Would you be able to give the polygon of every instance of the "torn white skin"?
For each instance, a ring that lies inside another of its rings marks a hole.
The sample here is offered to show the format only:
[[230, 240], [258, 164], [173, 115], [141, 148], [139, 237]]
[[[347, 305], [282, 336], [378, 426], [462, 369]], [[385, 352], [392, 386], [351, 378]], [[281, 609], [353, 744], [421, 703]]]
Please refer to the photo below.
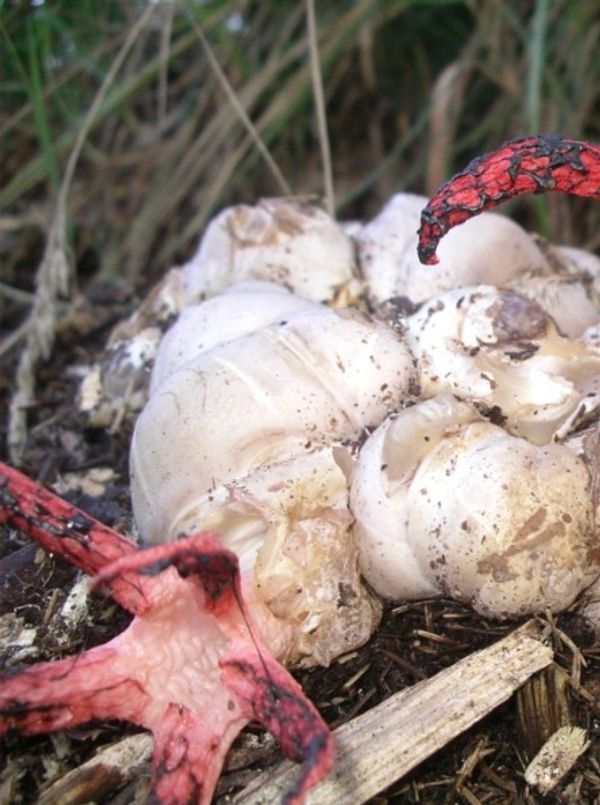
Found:
[[260, 595], [280, 617], [294, 622], [296, 643], [288, 648], [288, 656], [326, 663], [344, 650], [365, 640], [377, 623], [378, 610], [360, 584], [355, 550], [349, 531], [346, 479], [333, 458], [332, 445], [343, 439], [357, 439], [365, 428], [376, 425], [407, 396], [414, 380], [413, 360], [402, 340], [388, 328], [353, 310], [336, 311], [315, 304], [261, 330], [214, 348], [186, 363], [161, 382], [138, 420], [131, 449], [131, 476], [134, 513], [143, 538], [157, 542], [206, 527], [218, 527], [225, 545], [237, 551], [243, 573], [255, 566]]
[[221, 290], [228, 285], [251, 279], [259, 279], [275, 282], [292, 290], [299, 295], [315, 301], [330, 301], [348, 284], [354, 282], [357, 272], [352, 241], [329, 215], [317, 207], [288, 200], [275, 198], [261, 200], [256, 206], [240, 205], [226, 209], [209, 223], [195, 256], [183, 267], [187, 301], [192, 302]]
[[580, 421], [591, 416], [600, 404], [600, 350], [583, 342], [564, 338], [558, 332], [554, 323], [536, 303], [510, 290], [484, 286], [477, 286], [450, 291], [430, 300], [417, 312], [406, 320], [406, 339], [418, 362], [423, 396], [431, 396], [443, 391], [450, 391], [462, 399], [476, 403], [514, 434], [526, 437], [535, 444], [543, 444], [554, 438], [562, 438], [564, 431], [572, 429], [574, 418]]
[[502, 618], [551, 609], [557, 611], [569, 606], [598, 573], [598, 546], [589, 470], [570, 448], [555, 444], [538, 447], [482, 419], [471, 407], [447, 394], [410, 407], [389, 419], [374, 432], [361, 449], [352, 480], [351, 499], [362, 572], [377, 593], [387, 598], [407, 600], [441, 593], [466, 602], [484, 615]]

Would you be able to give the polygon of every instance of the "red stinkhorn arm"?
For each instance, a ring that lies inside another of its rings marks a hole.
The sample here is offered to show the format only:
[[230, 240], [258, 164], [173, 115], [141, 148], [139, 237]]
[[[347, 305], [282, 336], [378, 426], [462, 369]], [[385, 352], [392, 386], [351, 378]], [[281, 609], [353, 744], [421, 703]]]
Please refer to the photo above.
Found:
[[514, 196], [530, 192], [560, 191], [581, 196], [600, 198], [600, 145], [553, 135], [541, 135], [510, 140], [495, 151], [475, 159], [461, 172], [442, 185], [422, 212], [418, 250], [419, 259], [425, 264], [437, 264], [436, 250], [440, 240], [451, 228], [486, 210], [494, 207]]
[[[80, 565], [102, 565], [96, 581], [114, 591], [139, 590], [143, 607], [123, 633], [106, 644], [62, 661], [44, 663], [0, 676], [0, 733], [13, 728], [32, 734], [75, 725], [94, 718], [127, 720], [150, 729], [154, 735], [153, 784], [159, 801], [166, 804], [209, 803], [228, 748], [239, 731], [253, 718], [263, 724], [279, 739], [286, 754], [305, 763], [297, 784], [285, 800], [291, 805], [302, 802], [307, 791], [330, 771], [333, 763], [333, 742], [327, 727], [296, 681], [273, 657], [259, 634], [269, 615], [258, 601], [245, 600], [236, 555], [224, 549], [214, 533], [207, 532], [142, 551], [116, 532], [104, 527], [15, 471], [0, 465], [0, 520], [19, 525], [38, 540]], [[91, 542], [81, 542], [81, 534], [91, 535], [92, 554], [86, 552]], [[87, 525], [73, 537], [73, 522], [83, 523]], [[107, 555], [120, 557], [107, 566]]]
[[[47, 489], [34, 482], [24, 474], [0, 461], [0, 522], [25, 532], [50, 552], [57, 554], [88, 574], [95, 575], [112, 562], [122, 557], [131, 555], [138, 550], [137, 544], [96, 520]], [[136, 575], [125, 574], [113, 579], [108, 585], [111, 596], [124, 608], [135, 614], [142, 614], [148, 607], [145, 580]]]

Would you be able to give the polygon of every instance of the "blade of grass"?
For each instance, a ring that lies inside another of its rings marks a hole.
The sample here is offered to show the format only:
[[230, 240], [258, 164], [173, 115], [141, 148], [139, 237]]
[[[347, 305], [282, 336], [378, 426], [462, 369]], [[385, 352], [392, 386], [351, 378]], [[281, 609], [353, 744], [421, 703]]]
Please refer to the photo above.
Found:
[[32, 15], [27, 18], [27, 42], [29, 73], [27, 85], [33, 109], [37, 135], [45, 166], [45, 171], [49, 178], [55, 194], [59, 191], [59, 172], [56, 157], [52, 145], [43, 95], [38, 43], [36, 35], [36, 17]]
[[541, 118], [542, 92], [542, 80], [545, 63], [545, 50], [549, 5], [549, 0], [536, 0], [534, 12], [532, 19], [531, 32], [529, 43], [529, 67], [526, 80], [526, 92], [525, 97], [527, 122], [529, 133], [534, 134], [540, 132]]
[[172, 32], [174, 8], [172, 4], [167, 4], [164, 10], [165, 18], [161, 27], [160, 44], [160, 59], [161, 63], [159, 71], [158, 81], [157, 104], [157, 116], [159, 129], [163, 130], [165, 126], [167, 107], [168, 73], [169, 53]]
[[324, 97], [322, 74], [319, 57], [318, 40], [315, 7], [314, 0], [306, 0], [307, 22], [311, 77], [316, 113], [323, 174], [325, 207], [329, 214], [333, 216], [335, 212], [335, 199], [332, 164]]
[[[545, 65], [545, 52], [549, 6], [549, 0], [536, 0], [531, 27], [531, 35], [528, 48], [528, 59], [529, 63], [526, 81], [526, 91], [525, 95], [527, 126], [529, 134], [540, 133], [541, 122], [542, 90], [543, 73]], [[550, 219], [546, 199], [540, 196], [531, 200], [538, 231], [546, 237], [550, 237]]]
[[202, 45], [210, 65], [236, 114], [244, 125], [256, 147], [262, 156], [271, 171], [284, 194], [290, 194], [291, 190], [285, 178], [253, 124], [244, 107], [220, 65], [209, 42], [200, 26], [186, 8], [186, 13], [195, 32]]

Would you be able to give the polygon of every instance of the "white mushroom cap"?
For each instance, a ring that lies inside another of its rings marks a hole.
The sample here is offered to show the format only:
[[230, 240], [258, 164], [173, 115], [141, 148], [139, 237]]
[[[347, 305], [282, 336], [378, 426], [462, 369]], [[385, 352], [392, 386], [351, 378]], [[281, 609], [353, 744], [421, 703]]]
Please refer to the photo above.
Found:
[[304, 298], [296, 296], [283, 287], [270, 282], [252, 281], [231, 286], [215, 297], [184, 309], [173, 326], [167, 331], [160, 344], [153, 369], [150, 390], [151, 397], [164, 379], [192, 359], [216, 346], [256, 331], [296, 311], [308, 308], [315, 304]]
[[429, 301], [415, 314], [406, 320], [406, 340], [418, 361], [422, 391], [426, 396], [449, 390], [463, 399], [493, 410], [497, 422], [501, 420], [511, 432], [541, 444], [550, 440], [558, 429], [571, 417], [587, 394], [596, 394], [593, 379], [600, 374], [600, 351], [581, 342], [573, 341], [559, 335], [553, 322], [536, 303], [510, 290], [481, 285], [447, 292]]
[[289, 288], [301, 296], [317, 301], [331, 300], [339, 289], [352, 280], [357, 272], [352, 241], [332, 218], [319, 208], [282, 199], [266, 199], [253, 207], [245, 205], [228, 208], [211, 221], [202, 239], [197, 253], [184, 267], [184, 278], [188, 303], [198, 301], [203, 295], [212, 294], [231, 284], [250, 279], [259, 279], [276, 282]]
[[[446, 399], [423, 402], [383, 424], [372, 436], [382, 448], [369, 456], [369, 439], [360, 453], [351, 492], [351, 508], [356, 519], [362, 572], [378, 593], [393, 598], [416, 597], [435, 591], [469, 602], [484, 615], [504, 617], [569, 606], [598, 570], [592, 559], [597, 543], [589, 473], [584, 463], [569, 448], [554, 444], [539, 448], [471, 414], [471, 423], [466, 405]], [[379, 472], [386, 521], [393, 521], [392, 510], [397, 509], [396, 530], [388, 530], [384, 521], [377, 530], [371, 527], [372, 508], [363, 513], [365, 474]], [[390, 563], [403, 564], [407, 557], [419, 573], [416, 584], [404, 572], [390, 573]], [[455, 425], [448, 424], [455, 406]], [[407, 458], [416, 450], [412, 468]], [[426, 436], [428, 452], [422, 454]], [[394, 559], [397, 550], [401, 561]]]
[[423, 267], [417, 256], [417, 232], [421, 210], [428, 201], [422, 197], [402, 194], [394, 197], [378, 217], [364, 227], [357, 239], [360, 265], [368, 286], [368, 293], [379, 303], [394, 297], [406, 297], [414, 303], [421, 302], [450, 289], [484, 282], [500, 286], [527, 271], [549, 271], [546, 258], [529, 234], [517, 224], [504, 216], [493, 213], [483, 213], [450, 230], [440, 242], [437, 252], [439, 264]]
[[408, 193], [399, 193], [392, 197], [377, 216], [353, 234], [357, 245], [359, 263], [362, 274], [367, 283], [368, 293], [375, 302], [381, 303], [392, 297], [406, 294], [399, 282], [399, 265], [409, 245], [414, 241], [419, 225], [421, 211], [426, 205], [428, 201], [427, 197]]
[[169, 539], [177, 535], [180, 523], [199, 503], [210, 499], [225, 484], [244, 477], [257, 466], [300, 455], [312, 446], [358, 436], [364, 428], [378, 424], [406, 395], [415, 375], [411, 355], [402, 340], [388, 328], [352, 310], [336, 311], [320, 306], [290, 315], [286, 323], [273, 325], [202, 354], [165, 379], [138, 419], [131, 448], [131, 478], [134, 513], [142, 535], [151, 542]]
[[372, 433], [361, 448], [352, 476], [350, 507], [356, 519], [355, 533], [360, 555], [361, 570], [376, 592], [387, 598], [407, 598], [412, 599], [439, 594], [439, 588], [433, 581], [429, 567], [420, 567], [407, 531], [409, 520], [409, 501], [407, 492], [417, 467], [435, 444], [448, 433], [455, 431], [459, 424], [478, 420], [479, 416], [472, 408], [449, 395], [440, 395], [435, 398], [415, 405], [388, 419]]

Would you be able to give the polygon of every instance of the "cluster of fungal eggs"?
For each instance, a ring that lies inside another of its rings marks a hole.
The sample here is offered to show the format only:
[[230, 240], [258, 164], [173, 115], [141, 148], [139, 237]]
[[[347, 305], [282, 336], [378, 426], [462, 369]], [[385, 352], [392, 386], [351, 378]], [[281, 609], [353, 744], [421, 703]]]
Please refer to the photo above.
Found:
[[598, 573], [594, 453], [585, 447], [599, 407], [600, 349], [596, 346], [597, 300], [593, 291], [600, 274], [600, 260], [543, 243], [500, 214], [485, 213], [450, 232], [439, 248], [440, 263], [432, 267], [416, 266], [416, 230], [424, 198], [401, 193], [368, 224], [338, 225], [320, 209], [279, 199], [225, 210], [209, 226], [194, 259], [169, 277], [169, 292], [179, 315], [158, 346], [147, 401], [137, 423], [131, 449], [131, 481], [135, 517], [143, 539], [156, 543], [209, 527], [220, 531], [224, 544], [237, 552], [242, 570], [275, 616], [293, 628], [281, 656], [289, 662], [323, 663], [366, 640], [378, 622], [381, 598], [405, 599], [444, 594], [468, 602], [487, 616], [504, 617], [569, 606]]

